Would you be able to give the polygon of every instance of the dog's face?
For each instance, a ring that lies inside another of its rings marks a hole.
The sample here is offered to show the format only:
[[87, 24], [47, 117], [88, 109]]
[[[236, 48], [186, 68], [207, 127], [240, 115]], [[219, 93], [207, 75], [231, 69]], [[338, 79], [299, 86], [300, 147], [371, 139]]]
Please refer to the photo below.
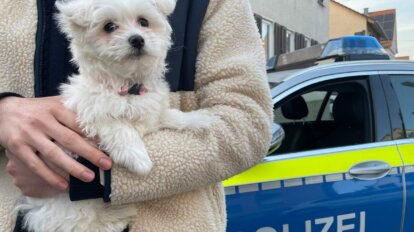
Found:
[[107, 63], [118, 64], [127, 64], [133, 62], [150, 62], [154, 59], [165, 58], [167, 51], [170, 46], [170, 40], [171, 28], [168, 23], [167, 17], [174, 9], [176, 0], [68, 0], [55, 3], [60, 12], [57, 16], [58, 21], [61, 29], [71, 41], [71, 45], [75, 60], [80, 57], [95, 57]]

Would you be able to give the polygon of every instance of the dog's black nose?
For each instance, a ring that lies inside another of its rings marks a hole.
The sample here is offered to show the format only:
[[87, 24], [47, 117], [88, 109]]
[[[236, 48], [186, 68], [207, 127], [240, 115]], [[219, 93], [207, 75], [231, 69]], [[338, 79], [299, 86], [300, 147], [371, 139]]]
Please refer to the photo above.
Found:
[[145, 45], [145, 41], [143, 37], [139, 35], [134, 35], [132, 36], [131, 36], [128, 40], [132, 47], [140, 49]]

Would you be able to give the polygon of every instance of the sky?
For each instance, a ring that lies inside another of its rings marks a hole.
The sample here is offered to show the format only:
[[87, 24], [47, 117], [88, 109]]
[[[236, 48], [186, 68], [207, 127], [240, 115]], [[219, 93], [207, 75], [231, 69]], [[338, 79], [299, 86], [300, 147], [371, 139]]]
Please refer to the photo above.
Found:
[[414, 0], [336, 0], [340, 3], [363, 14], [364, 8], [369, 8], [369, 11], [377, 11], [395, 8], [397, 13], [397, 30], [398, 48], [398, 52], [397, 56], [410, 56], [410, 60], [414, 60]]

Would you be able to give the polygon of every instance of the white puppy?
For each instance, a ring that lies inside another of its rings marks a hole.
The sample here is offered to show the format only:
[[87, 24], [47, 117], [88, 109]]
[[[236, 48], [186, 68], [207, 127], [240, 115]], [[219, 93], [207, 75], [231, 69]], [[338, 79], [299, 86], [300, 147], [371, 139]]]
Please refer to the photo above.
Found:
[[[127, 168], [138, 175], [146, 175], [151, 171], [152, 164], [141, 138], [148, 133], [164, 128], [201, 130], [209, 126], [210, 118], [206, 112], [198, 111], [185, 113], [169, 108], [169, 89], [164, 77], [166, 70], [165, 58], [171, 44], [170, 40], [171, 28], [166, 18], [174, 9], [176, 0], [68, 0], [55, 3], [60, 12], [57, 16], [60, 28], [70, 40], [73, 60], [79, 67], [79, 75], [70, 77], [70, 83], [61, 87], [64, 105], [77, 113], [79, 124], [89, 138], [100, 138], [99, 148], [107, 152], [114, 162]], [[16, 208], [26, 214], [24, 220], [27, 230], [36, 232], [97, 231], [119, 232], [125, 229], [137, 212], [133, 205], [121, 206], [112, 206], [99, 200], [70, 202], [66, 194], [52, 199], [38, 199], [28, 198]]]

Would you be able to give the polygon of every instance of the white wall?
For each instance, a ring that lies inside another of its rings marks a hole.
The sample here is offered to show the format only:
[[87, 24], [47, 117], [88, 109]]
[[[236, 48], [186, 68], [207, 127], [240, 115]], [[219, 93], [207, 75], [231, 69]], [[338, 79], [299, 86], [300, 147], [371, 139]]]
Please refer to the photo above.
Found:
[[314, 39], [321, 43], [326, 42], [329, 38], [329, 0], [324, 0], [324, 6], [319, 5], [318, 0], [250, 0], [254, 12], [260, 15], [264, 18], [277, 23], [286, 27], [290, 30], [303, 34], [307, 37]]

